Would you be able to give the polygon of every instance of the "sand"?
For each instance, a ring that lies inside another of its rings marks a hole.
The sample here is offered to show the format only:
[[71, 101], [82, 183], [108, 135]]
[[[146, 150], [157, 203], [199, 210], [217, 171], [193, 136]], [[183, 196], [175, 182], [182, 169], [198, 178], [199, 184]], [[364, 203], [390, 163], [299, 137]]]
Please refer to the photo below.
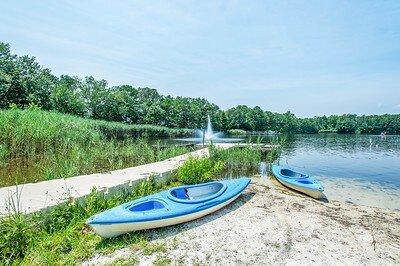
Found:
[[396, 265], [400, 264], [400, 211], [382, 208], [364, 206], [333, 200], [326, 202], [318, 201], [286, 189], [272, 181], [254, 177], [249, 187], [235, 202], [215, 213], [188, 223], [150, 231], [150, 245], [162, 244], [166, 250], [144, 256], [143, 251], [127, 247], [107, 256], [97, 256], [83, 263], [101, 265], [108, 264], [134, 257], [138, 260], [140, 265], [150, 265], [156, 262], [169, 262], [174, 265], [206, 265], [283, 264], [287, 265], [316, 264], [333, 265], [337, 264]]

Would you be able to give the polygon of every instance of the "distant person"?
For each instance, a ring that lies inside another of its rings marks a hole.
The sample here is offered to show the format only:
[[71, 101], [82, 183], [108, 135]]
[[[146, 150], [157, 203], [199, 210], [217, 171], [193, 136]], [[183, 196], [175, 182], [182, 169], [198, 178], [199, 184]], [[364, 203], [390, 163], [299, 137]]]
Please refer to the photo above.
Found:
[[381, 138], [382, 140], [386, 139], [386, 135], [387, 133], [388, 132], [385, 131], [381, 132]]

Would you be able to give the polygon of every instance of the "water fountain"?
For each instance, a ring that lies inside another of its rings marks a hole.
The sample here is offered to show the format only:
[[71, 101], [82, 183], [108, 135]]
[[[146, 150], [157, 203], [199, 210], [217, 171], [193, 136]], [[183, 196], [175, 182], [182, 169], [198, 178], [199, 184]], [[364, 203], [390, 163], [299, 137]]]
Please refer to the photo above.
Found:
[[201, 130], [200, 129], [196, 130], [196, 136], [193, 138], [184, 138], [176, 139], [176, 140], [188, 142], [193, 142], [200, 143], [204, 141], [204, 142], [208, 143], [212, 142], [216, 143], [227, 142], [237, 142], [242, 140], [244, 139], [234, 138], [225, 138], [223, 132], [214, 132], [212, 126], [210, 115], [207, 115], [207, 125], [205, 129]]
[[214, 133], [211, 122], [210, 116], [208, 114], [207, 119], [207, 126], [205, 130], [196, 130], [196, 136], [201, 139], [203, 139], [203, 137], [206, 142], [213, 141], [219, 139], [220, 139], [223, 137], [223, 133], [222, 132], [218, 132]]

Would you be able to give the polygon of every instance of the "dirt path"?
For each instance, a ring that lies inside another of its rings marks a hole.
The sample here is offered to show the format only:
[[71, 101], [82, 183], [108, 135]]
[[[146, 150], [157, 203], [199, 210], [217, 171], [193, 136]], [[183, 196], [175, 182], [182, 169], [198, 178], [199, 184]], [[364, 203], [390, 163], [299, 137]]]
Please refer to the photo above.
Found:
[[150, 244], [162, 247], [150, 254], [144, 255], [142, 250], [122, 249], [109, 256], [94, 258], [84, 264], [107, 264], [134, 258], [140, 265], [163, 264], [209, 264], [213, 265], [244, 264], [336, 264], [360, 264], [377, 265], [400, 264], [400, 212], [389, 210], [337, 202], [325, 203], [308, 198], [265, 181], [260, 178], [253, 178], [252, 183], [240, 198], [225, 208], [211, 215], [189, 223], [152, 231]]

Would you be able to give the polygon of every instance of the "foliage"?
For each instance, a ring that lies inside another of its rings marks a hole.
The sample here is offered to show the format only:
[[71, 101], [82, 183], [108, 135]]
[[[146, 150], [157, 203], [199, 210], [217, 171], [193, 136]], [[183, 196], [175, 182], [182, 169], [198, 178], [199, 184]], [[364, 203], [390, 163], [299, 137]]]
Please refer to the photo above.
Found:
[[150, 144], [145, 138], [132, 139], [128, 136], [133, 136], [173, 134], [167, 128], [150, 126], [130, 125], [114, 122], [86, 119], [58, 113], [40, 110], [36, 107], [32, 106], [24, 110], [16, 109], [0, 110], [0, 164], [5, 170], [0, 172], [0, 186], [11, 185], [16, 182], [20, 183], [73, 176], [83, 174], [106, 171], [162, 160], [188, 152], [190, 148], [175, 146], [163, 146]]
[[222, 161], [215, 161], [207, 157], [202, 157], [198, 158], [196, 157], [192, 157], [187, 159], [183, 165], [177, 170], [176, 174], [178, 181], [187, 184], [194, 184], [199, 183], [206, 182], [211, 180], [217, 176], [223, 171], [225, 167], [225, 163]]
[[28, 220], [28, 218], [21, 214], [14, 214], [9, 217], [0, 221], [0, 261], [4, 263], [8, 264], [24, 256], [32, 242], [34, 241], [35, 231]]
[[[173, 97], [160, 95], [155, 89], [147, 88], [135, 88], [129, 85], [109, 87], [106, 80], [96, 80], [90, 76], [83, 79], [66, 75], [56, 77], [47, 69], [39, 65], [33, 57], [12, 55], [9, 44], [0, 43], [0, 108], [5, 109], [13, 105], [22, 108], [27, 108], [30, 104], [34, 104], [45, 110], [55, 110], [59, 112], [90, 118], [120, 122], [127, 124], [148, 124], [173, 128], [204, 128], [207, 114], [210, 115], [215, 129], [221, 131], [236, 129], [248, 131], [275, 131], [283, 133], [315, 133], [329, 131], [333, 131], [341, 133], [378, 133], [386, 131], [392, 134], [400, 134], [400, 115], [373, 115], [367, 116], [345, 115], [339, 116], [335, 115], [310, 118], [297, 118], [291, 111], [282, 114], [265, 111], [258, 106], [251, 108], [244, 105], [237, 106], [224, 111], [214, 104], [200, 98]], [[163, 130], [148, 128], [123, 128], [117, 125], [118, 131], [113, 125], [102, 122], [99, 126], [103, 131], [117, 137], [124, 137], [133, 133], [141, 132], [159, 133]], [[168, 129], [164, 129], [163, 136], [171, 133]]]
[[146, 232], [135, 232], [110, 239], [103, 239], [95, 234], [85, 224], [85, 220], [97, 213], [129, 201], [178, 185], [198, 183], [220, 178], [230, 165], [239, 169], [244, 169], [258, 164], [261, 159], [260, 151], [252, 148], [232, 149], [224, 150], [211, 147], [209, 158], [202, 157], [190, 158], [168, 179], [164, 183], [158, 182], [152, 177], [139, 183], [133, 188], [119, 190], [115, 195], [105, 195], [94, 190], [89, 195], [82, 199], [72, 199], [68, 202], [57, 206], [48, 211], [39, 212], [29, 216], [19, 214], [11, 215], [0, 220], [0, 260], [6, 264], [38, 265], [75, 264], [96, 254], [112, 252], [117, 249], [129, 246], [135, 247], [140, 246], [145, 254], [151, 254], [157, 252], [162, 252], [166, 250], [158, 245], [147, 245], [148, 236]]
[[247, 134], [247, 131], [242, 129], [231, 129], [226, 132], [230, 135], [235, 136], [242, 136]]
[[[111, 196], [107, 196], [94, 190], [85, 199], [73, 200], [69, 202], [58, 206], [48, 211], [36, 213], [31, 216], [27, 216], [20, 214], [13, 214], [0, 220], [0, 261], [6, 264], [28, 264], [43, 265], [66, 264], [74, 264], [83, 259], [88, 258], [96, 253], [111, 252], [116, 249], [135, 244], [146, 242], [146, 235], [140, 232], [136, 232], [111, 239], [103, 239], [92, 232], [84, 223], [86, 219], [92, 215], [128, 201], [160, 191], [176, 183], [157, 184], [152, 177], [147, 181], [143, 181], [133, 188], [120, 191], [119, 193]], [[148, 246], [148, 250], [154, 250], [155, 247]]]
[[258, 165], [261, 160], [261, 152], [255, 148], [249, 147], [236, 147], [228, 149], [223, 149], [214, 147], [210, 147], [210, 159], [213, 161], [221, 161], [225, 162], [227, 169], [232, 170], [238, 170], [243, 173], [245, 173], [254, 169], [257, 169]]

